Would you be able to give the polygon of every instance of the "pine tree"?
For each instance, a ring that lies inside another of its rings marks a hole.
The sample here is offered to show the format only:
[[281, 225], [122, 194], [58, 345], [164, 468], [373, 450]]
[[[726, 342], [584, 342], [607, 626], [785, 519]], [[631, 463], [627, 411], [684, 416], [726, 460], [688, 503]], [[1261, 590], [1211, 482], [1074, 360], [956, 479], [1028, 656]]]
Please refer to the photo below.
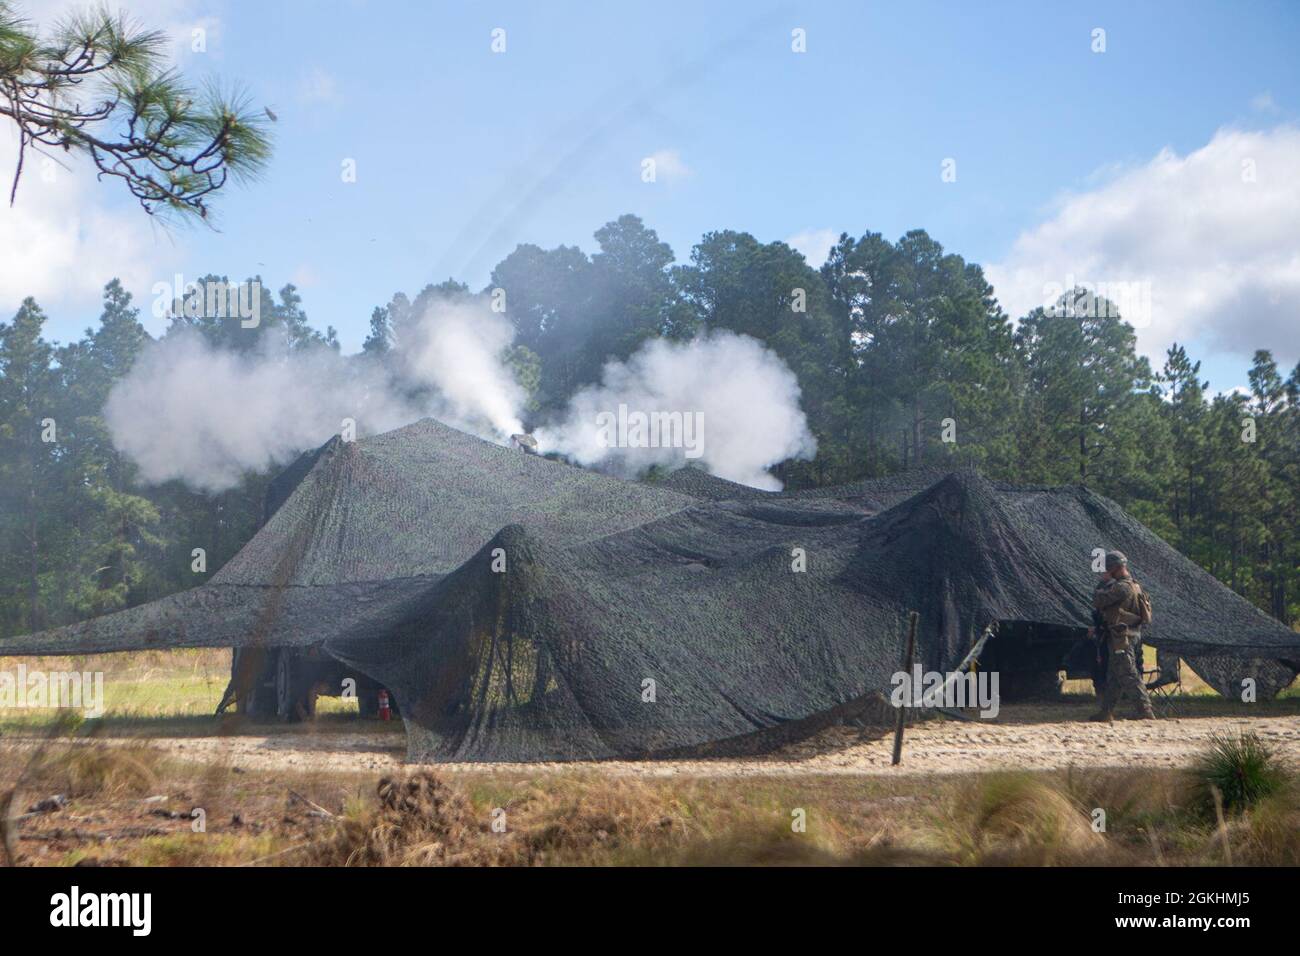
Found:
[[76, 410], [66, 436], [68, 451], [62, 463], [64, 500], [79, 513], [76, 560], [68, 565], [74, 576], [67, 586], [66, 601], [78, 615], [102, 613], [128, 605], [150, 569], [141, 547], [157, 548], [162, 543], [155, 533], [160, 516], [150, 499], [135, 492], [136, 468], [116, 450], [102, 413], [114, 384], [128, 373], [149, 338], [127, 293], [115, 278], [105, 288], [100, 324], [80, 342], [59, 351], [67, 392]]
[[1026, 374], [1025, 412], [1020, 443], [1028, 474], [1035, 480], [1061, 483], [1073, 481], [1107, 490], [1120, 489], [1126, 478], [1140, 465], [1144, 429], [1154, 427], [1148, 406], [1139, 396], [1152, 388], [1154, 378], [1145, 359], [1136, 355], [1134, 329], [1120, 317], [1114, 304], [1078, 288], [1063, 296], [1051, 310], [1036, 309], [1022, 320], [1015, 336]]
[[46, 316], [33, 298], [25, 298], [10, 324], [0, 324], [0, 467], [4, 545], [6, 580], [11, 586], [6, 597], [22, 609], [15, 617], [23, 630], [38, 630], [46, 623], [46, 602], [42, 590], [42, 575], [56, 556], [55, 540], [63, 529], [54, 525], [55, 505], [52, 494], [61, 450], [59, 446], [59, 371], [53, 366], [54, 348], [41, 336]]

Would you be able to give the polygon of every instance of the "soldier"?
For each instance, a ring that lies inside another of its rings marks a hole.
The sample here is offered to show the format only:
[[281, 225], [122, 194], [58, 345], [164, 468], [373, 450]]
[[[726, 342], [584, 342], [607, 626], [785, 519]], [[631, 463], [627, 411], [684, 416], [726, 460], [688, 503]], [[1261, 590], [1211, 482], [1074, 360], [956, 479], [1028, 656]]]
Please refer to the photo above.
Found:
[[1104, 625], [1101, 632], [1103, 651], [1107, 653], [1107, 674], [1099, 712], [1091, 717], [1093, 721], [1112, 722], [1114, 709], [1120, 698], [1129, 692], [1136, 697], [1141, 719], [1154, 719], [1155, 715], [1146, 689], [1140, 677], [1136, 653], [1141, 637], [1141, 626], [1150, 622], [1150, 602], [1138, 583], [1129, 574], [1126, 555], [1117, 551], [1108, 551], [1105, 556], [1106, 575], [1094, 591], [1094, 606]]

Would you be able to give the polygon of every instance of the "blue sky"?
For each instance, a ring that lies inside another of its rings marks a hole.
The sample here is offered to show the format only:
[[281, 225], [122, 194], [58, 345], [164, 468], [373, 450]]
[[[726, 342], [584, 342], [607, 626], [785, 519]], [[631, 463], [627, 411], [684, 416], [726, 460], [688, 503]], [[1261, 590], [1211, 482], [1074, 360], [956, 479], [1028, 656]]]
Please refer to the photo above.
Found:
[[[1295, 287], [1300, 238], [1269, 240], [1278, 261], [1251, 280], [1233, 278], [1260, 260], [1260, 236], [1286, 236], [1285, 224], [1233, 220], [1239, 238], [1211, 219], [1193, 250], [1131, 253], [1187, 219], [1181, 204], [1206, 205], [1194, 188], [1178, 186], [1160, 211], [1117, 226], [1108, 197], [1151, 193], [1142, 179], [1163, 149], [1179, 161], [1203, 152], [1224, 129], [1263, 138], [1219, 142], [1224, 161], [1266, 150], [1272, 193], [1259, 216], [1290, 211], [1300, 159], [1289, 138], [1300, 103], [1300, 5], [1293, 3], [654, 3], [206, 2], [147, 0], [121, 5], [184, 40], [196, 25], [206, 30], [207, 51], [176, 54], [186, 74], [237, 80], [277, 114], [275, 158], [264, 180], [221, 197], [218, 228], [151, 229], [110, 186], [78, 187], [81, 201], [99, 203], [104, 223], [123, 223], [120, 242], [98, 240], [90, 224], [76, 238], [92, 247], [93, 276], [43, 293], [55, 338], [73, 336], [96, 315], [90, 288], [119, 273], [147, 307], [152, 282], [210, 271], [298, 283], [313, 324], [337, 326], [346, 352], [360, 347], [372, 307], [449, 275], [481, 287], [493, 265], [519, 243], [594, 245], [593, 230], [624, 212], [638, 213], [684, 259], [707, 230], [731, 228], [816, 249], [821, 235], [878, 231], [892, 238], [919, 226], [966, 259], [1036, 277], [1083, 249], [1103, 280], [1137, 256], [1157, 289], [1218, 273], [1216, 303], [1274, 302], [1270, 317], [1245, 326], [1220, 304], [1191, 319], [1158, 319], [1139, 342], [1153, 352], [1173, 338], [1190, 342], [1216, 389], [1243, 385], [1250, 349], [1271, 346], [1289, 366], [1299, 359], [1294, 308], [1275, 300]], [[23, 185], [19, 213], [0, 213], [0, 237], [18, 237], [45, 208], [40, 187]], [[19, 278], [0, 276], [0, 310], [16, 309], [23, 281], [37, 285], [38, 263]], [[1113, 247], [1101, 253], [1083, 239], [1089, 215], [1099, 215]], [[1064, 194], [1089, 199], [1035, 240], [1032, 234], [1059, 213]], [[642, 183], [640, 162], [660, 156], [658, 182]], [[74, 0], [26, 4], [37, 20]], [[806, 29], [807, 53], [790, 50], [794, 28]], [[505, 28], [506, 52], [491, 52], [491, 30]], [[940, 163], [956, 160], [957, 182], [941, 181]], [[356, 183], [341, 182], [341, 163], [356, 160]], [[1105, 29], [1105, 53], [1092, 52], [1094, 27]], [[1198, 182], [1190, 161], [1179, 175]]]

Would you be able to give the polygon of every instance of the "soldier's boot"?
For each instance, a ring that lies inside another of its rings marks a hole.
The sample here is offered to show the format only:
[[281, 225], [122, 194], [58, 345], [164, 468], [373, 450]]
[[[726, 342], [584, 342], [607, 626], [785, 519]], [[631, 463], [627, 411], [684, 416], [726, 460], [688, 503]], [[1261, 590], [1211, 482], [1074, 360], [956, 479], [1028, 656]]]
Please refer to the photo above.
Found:
[[1110, 723], [1114, 721], [1113, 715], [1119, 695], [1118, 676], [1116, 669], [1112, 663], [1098, 703], [1099, 707], [1098, 711], [1089, 718], [1090, 722]]
[[1137, 719], [1144, 720], [1152, 720], [1156, 719], [1151, 700], [1149, 691], [1143, 686], [1139, 679], [1138, 688], [1138, 697], [1137, 704], [1138, 710]]

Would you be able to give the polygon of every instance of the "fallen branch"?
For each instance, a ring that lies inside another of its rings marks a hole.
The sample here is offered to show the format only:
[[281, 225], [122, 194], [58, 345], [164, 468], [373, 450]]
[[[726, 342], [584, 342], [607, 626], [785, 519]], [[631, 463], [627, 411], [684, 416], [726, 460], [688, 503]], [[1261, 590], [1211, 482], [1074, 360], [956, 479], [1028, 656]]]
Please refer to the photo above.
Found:
[[335, 818], [336, 815], [307, 798], [294, 790], [290, 789], [288, 792], [291, 799], [295, 799], [301, 802], [319, 814], [331, 819]]
[[253, 866], [263, 862], [283, 856], [295, 851], [307, 848], [325, 841], [321, 840], [315, 840], [293, 846], [281, 851], [240, 864], [239, 866], [244, 867]]

